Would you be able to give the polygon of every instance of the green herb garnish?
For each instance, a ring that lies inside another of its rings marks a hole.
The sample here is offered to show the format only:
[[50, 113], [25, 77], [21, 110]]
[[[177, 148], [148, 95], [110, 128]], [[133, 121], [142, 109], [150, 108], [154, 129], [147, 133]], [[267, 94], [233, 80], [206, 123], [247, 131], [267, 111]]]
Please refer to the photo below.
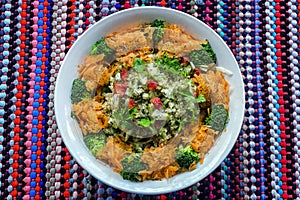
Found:
[[138, 72], [139, 73], [143, 72], [145, 69], [145, 63], [142, 59], [138, 58], [134, 58], [134, 70]]
[[140, 125], [144, 127], [149, 127], [151, 124], [151, 122], [149, 118], [148, 117], [144, 117], [146, 118], [142, 118], [139, 122], [139, 126]]
[[202, 103], [206, 102], [206, 100], [203, 94], [199, 94], [197, 98], [196, 99], [197, 104], [198, 103]]
[[129, 114], [132, 119], [134, 115], [138, 112], [138, 108], [134, 107], [136, 108], [133, 108], [129, 109]]

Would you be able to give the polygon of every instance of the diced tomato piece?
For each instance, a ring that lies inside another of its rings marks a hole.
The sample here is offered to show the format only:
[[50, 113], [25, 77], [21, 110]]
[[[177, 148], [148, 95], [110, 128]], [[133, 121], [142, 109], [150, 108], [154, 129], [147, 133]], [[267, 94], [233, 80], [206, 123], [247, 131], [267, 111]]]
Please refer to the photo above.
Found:
[[121, 97], [124, 96], [125, 93], [128, 86], [126, 83], [119, 82], [115, 82], [117, 83], [114, 83], [114, 91], [115, 93], [120, 95]]
[[128, 77], [128, 70], [124, 68], [122, 68], [122, 70], [120, 74], [123, 81], [125, 81]]
[[148, 80], [147, 85], [148, 83], [148, 89], [151, 91], [157, 88], [158, 84], [156, 81], [152, 80]]
[[151, 99], [151, 103], [153, 104], [156, 109], [160, 109], [162, 106], [163, 105], [160, 99], [161, 98], [155, 97]]
[[188, 57], [182, 57], [181, 60], [182, 63], [190, 62], [190, 58]]
[[201, 71], [197, 68], [194, 69], [194, 74], [198, 75], [198, 77], [201, 73]]
[[128, 108], [130, 109], [136, 107], [136, 103], [135, 103], [134, 99], [131, 99], [130, 97], [128, 104]]

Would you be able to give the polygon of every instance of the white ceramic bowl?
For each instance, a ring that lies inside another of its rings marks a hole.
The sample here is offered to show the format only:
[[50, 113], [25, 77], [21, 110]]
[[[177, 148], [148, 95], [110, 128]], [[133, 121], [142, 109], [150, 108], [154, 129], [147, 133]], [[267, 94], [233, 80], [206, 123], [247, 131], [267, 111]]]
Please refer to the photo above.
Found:
[[[217, 168], [230, 152], [234, 145], [239, 134], [243, 120], [244, 114], [244, 106], [245, 102], [244, 97], [244, 86], [239, 67], [231, 51], [221, 38], [209, 27], [199, 20], [182, 12], [166, 8], [152, 7], [140, 7], [121, 11], [111, 15], [101, 20], [86, 31], [78, 38], [69, 51], [66, 56], [59, 71], [56, 83], [54, 104], [56, 117], [59, 130], [65, 144], [76, 161], [93, 176], [106, 184], [118, 189], [129, 192], [141, 194], [155, 194], [166, 193], [179, 190], [187, 187], [203, 179]], [[169, 179], [160, 181], [147, 181], [135, 183], [127, 180], [123, 180], [121, 176], [113, 171], [108, 167], [101, 164], [95, 157], [90, 154], [83, 141], [81, 132], [75, 120], [70, 117], [71, 107], [70, 95], [72, 83], [77, 76], [77, 66], [82, 63], [84, 58], [88, 53], [94, 43], [102, 37], [109, 33], [121, 30], [147, 22], [150, 22], [157, 18], [165, 19], [169, 23], [177, 24], [195, 37], [208, 39], [217, 56], [218, 64], [228, 69], [233, 72], [233, 76], [225, 76], [230, 85], [230, 105], [229, 121], [227, 125], [226, 130], [218, 139], [213, 147], [205, 157], [204, 164], [198, 166], [195, 170], [177, 175]]]

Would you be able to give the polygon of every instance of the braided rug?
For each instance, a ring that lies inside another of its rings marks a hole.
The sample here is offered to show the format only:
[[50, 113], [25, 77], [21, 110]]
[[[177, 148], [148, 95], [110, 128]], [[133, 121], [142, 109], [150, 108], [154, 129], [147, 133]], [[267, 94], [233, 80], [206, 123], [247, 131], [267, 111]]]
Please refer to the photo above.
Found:
[[[300, 44], [299, 40], [300, 8], [299, 0], [282, 1], [278, 0], [240, 0], [234, 1], [218, 0], [52, 0], [0, 0], [0, 162], [0, 199], [100, 199], [140, 200], [193, 199], [300, 199], [300, 123], [299, 58]], [[176, 192], [152, 196], [127, 193], [106, 185], [94, 178], [77, 163], [64, 145], [56, 123], [53, 101], [56, 77], [63, 59], [75, 40], [94, 23], [115, 12], [137, 6], [161, 6], [185, 12], [203, 21], [215, 30], [229, 46], [237, 59], [243, 76], [246, 94], [246, 108], [245, 119], [238, 138], [232, 151], [217, 169], [203, 180], [192, 186]]]

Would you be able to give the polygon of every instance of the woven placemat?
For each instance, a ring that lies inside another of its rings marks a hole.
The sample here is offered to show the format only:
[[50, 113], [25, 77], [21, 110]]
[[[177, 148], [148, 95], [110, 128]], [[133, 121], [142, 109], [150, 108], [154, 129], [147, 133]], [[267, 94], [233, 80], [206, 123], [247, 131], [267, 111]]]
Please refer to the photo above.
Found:
[[[198, 0], [77, 0], [42, 0], [36, 1], [0, 0], [0, 7], [0, 122], [0, 199], [137, 199], [300, 199], [299, 155], [300, 139], [299, 58], [299, 0], [286, 1], [274, 0], [265, 1], [253, 0], [226, 1]], [[115, 12], [138, 6], [162, 6], [188, 13], [209, 25], [220, 35], [233, 51], [242, 72], [246, 94], [246, 107], [245, 120], [237, 141], [230, 154], [215, 171], [200, 182], [181, 191], [153, 196], [148, 196], [123, 192], [108, 186], [89, 175], [73, 158], [64, 144], [56, 125], [53, 101], [56, 77], [63, 59], [75, 40], [94, 23]]]

